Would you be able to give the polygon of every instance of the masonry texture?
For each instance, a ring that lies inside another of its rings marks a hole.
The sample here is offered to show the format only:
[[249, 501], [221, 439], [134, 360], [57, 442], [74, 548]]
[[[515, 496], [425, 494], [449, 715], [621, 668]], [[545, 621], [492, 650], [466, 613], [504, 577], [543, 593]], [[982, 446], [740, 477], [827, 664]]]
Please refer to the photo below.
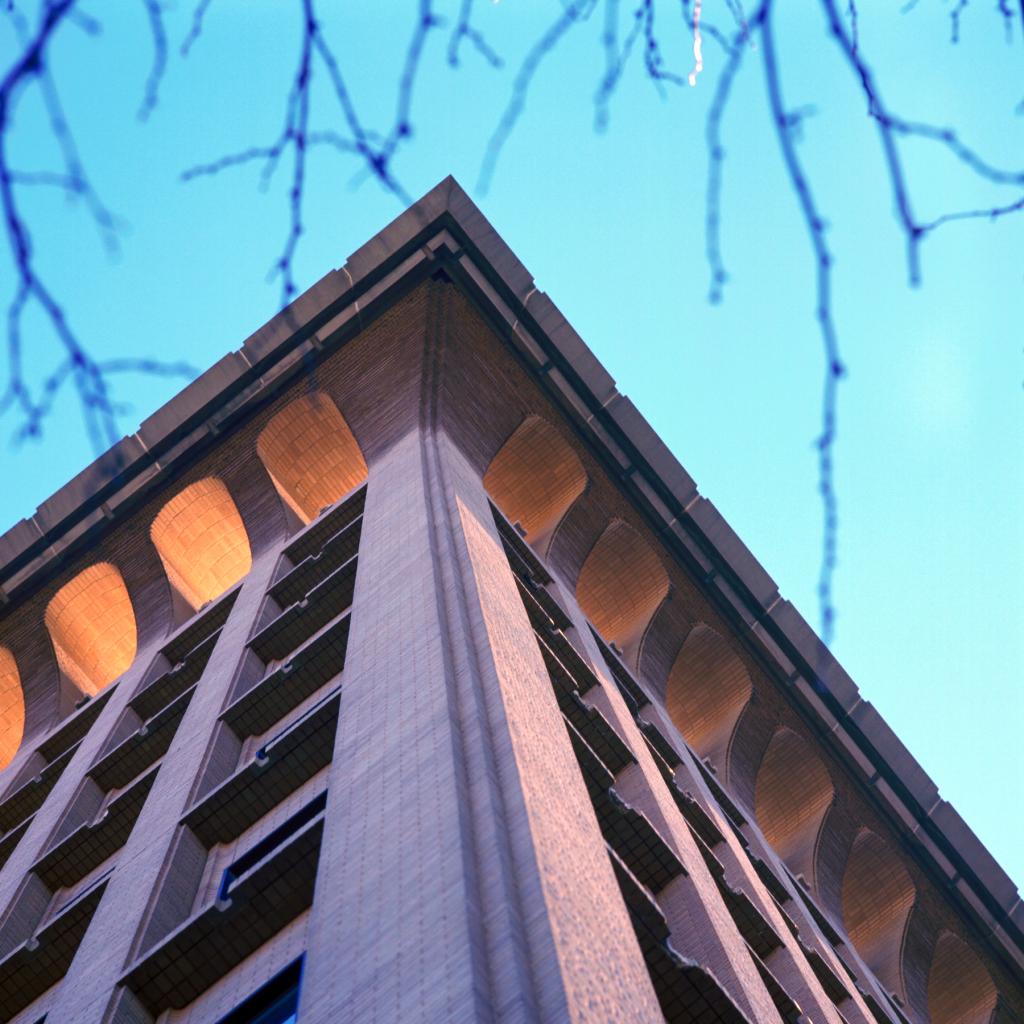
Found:
[[305, 1024], [473, 1022], [753, 1022], [1001, 1024], [1024, 1021], [1024, 911], [1017, 890], [756, 561], [454, 181], [446, 180], [7, 534], [0, 551], [0, 1024]]

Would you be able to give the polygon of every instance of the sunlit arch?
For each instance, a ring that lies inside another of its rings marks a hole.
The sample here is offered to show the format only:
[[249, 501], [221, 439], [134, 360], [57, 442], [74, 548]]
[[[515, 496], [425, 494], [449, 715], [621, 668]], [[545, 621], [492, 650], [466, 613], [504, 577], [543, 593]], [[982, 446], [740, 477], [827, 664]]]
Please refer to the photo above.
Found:
[[367, 477], [367, 467], [360, 447], [343, 416], [331, 398], [322, 392], [315, 392], [296, 399], [272, 417], [257, 438], [257, 452], [281, 497], [304, 524], [312, 521], [326, 507], [334, 503], [362, 483]]
[[492, 460], [484, 477], [485, 488], [506, 517], [522, 526], [528, 542], [541, 551], [545, 551], [555, 529], [569, 508], [587, 486], [587, 475], [577, 454], [557, 430], [541, 417], [530, 414], [506, 441]]
[[700, 622], [690, 631], [677, 656], [669, 675], [666, 694], [666, 710], [686, 740], [702, 758], [707, 758], [724, 772], [727, 768], [728, 748], [738, 721], [752, 694], [752, 682], [744, 664], [729, 642], [710, 626]]
[[14, 657], [8, 649], [0, 647], [0, 771], [8, 766], [18, 751], [23, 737], [25, 720], [25, 710], [24, 699], [19, 672]]
[[171, 583], [193, 608], [197, 608], [220, 595], [249, 572], [252, 562], [250, 547], [243, 521], [225, 484], [217, 478], [206, 478], [189, 485], [166, 503], [151, 525], [150, 534]]
[[97, 563], [85, 569], [61, 588], [46, 607], [45, 620], [60, 668], [80, 690], [87, 694], [96, 694], [124, 673], [134, 660], [137, 642], [136, 622], [131, 600], [120, 572], [111, 563]]
[[844, 874], [842, 886], [842, 913], [845, 929], [852, 943], [867, 964], [893, 991], [904, 993], [901, 963], [903, 942], [908, 918], [916, 900], [916, 887], [897, 853], [875, 833], [863, 828], [854, 839]]
[[791, 729], [782, 726], [772, 736], [758, 771], [755, 787], [755, 814], [758, 824], [766, 839], [795, 873], [802, 874], [813, 884], [813, 868], [815, 847], [824, 817], [834, 798], [834, 789], [829, 772], [810, 744]]
[[976, 954], [960, 939], [949, 931], [943, 931], [937, 941], [928, 978], [928, 1010], [931, 1024], [988, 1024], [997, 1003], [998, 993], [990, 975]]
[[577, 581], [576, 594], [579, 605], [605, 640], [616, 643], [631, 660], [635, 659], [643, 635], [655, 612], [669, 592], [669, 577], [656, 553], [637, 531], [622, 520], [613, 520], [601, 535], [585, 560]]

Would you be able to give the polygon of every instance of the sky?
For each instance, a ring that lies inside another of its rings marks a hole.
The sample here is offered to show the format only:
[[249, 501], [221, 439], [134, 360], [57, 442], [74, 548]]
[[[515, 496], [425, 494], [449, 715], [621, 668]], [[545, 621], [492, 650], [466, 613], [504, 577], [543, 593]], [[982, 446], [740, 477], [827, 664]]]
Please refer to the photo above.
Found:
[[[722, 513], [810, 623], [819, 624], [816, 590], [822, 535], [815, 448], [824, 364], [815, 320], [814, 261], [767, 110], [761, 51], [749, 48], [725, 118], [722, 244], [729, 275], [723, 304], [709, 305], [704, 230], [707, 161], [703, 127], [723, 54], [708, 37], [697, 86], [656, 91], [636, 57], [626, 66], [603, 131], [595, 130], [595, 93], [604, 71], [605, 2], [542, 62], [486, 192], [478, 187], [481, 163], [525, 54], [563, 9], [555, 0], [476, 2], [476, 22], [505, 64], [496, 69], [464, 42], [458, 69], [445, 60], [456, 0], [435, 2], [448, 23], [429, 32], [411, 109], [412, 136], [396, 157], [393, 172], [414, 198], [453, 173]], [[908, 288], [904, 251], [876, 133], [816, 4], [779, 4], [776, 34], [787, 106], [807, 108], [798, 145], [835, 254], [834, 309], [847, 376], [840, 388], [836, 476], [840, 518], [833, 652], [1014, 881], [1024, 882], [1024, 824], [1006, 795], [1024, 783], [1020, 746], [1024, 712], [1024, 389], [1023, 218], [949, 224], [925, 241], [922, 286]], [[182, 0], [167, 9], [168, 65], [155, 110], [146, 121], [137, 116], [154, 49], [142, 5], [83, 3], [82, 10], [103, 17], [100, 33], [63, 27], [52, 52], [55, 81], [88, 174], [121, 225], [120, 251], [111, 257], [82, 204], [39, 185], [19, 191], [41, 273], [62, 302], [73, 329], [98, 357], [150, 356], [207, 367], [277, 312], [281, 283], [267, 279], [287, 234], [288, 155], [266, 189], [254, 164], [183, 184], [184, 169], [276, 138], [299, 57], [298, 4], [261, 0], [216, 0], [187, 59], [179, 53], [193, 9]], [[858, 39], [890, 107], [909, 118], [954, 127], [995, 165], [1013, 169], [1024, 149], [1022, 29], [1009, 42], [991, 5], [967, 6], [953, 46], [948, 4], [924, 0], [902, 15], [897, 4], [861, 0]], [[357, 157], [320, 147], [310, 153], [296, 281], [307, 288], [402, 211], [403, 203], [362, 171]], [[365, 124], [385, 132], [393, 122], [400, 70], [416, 16], [412, 2], [331, 5], [324, 26]], [[60, 398], [40, 440], [15, 444], [16, 417], [0, 418], [0, 530], [14, 524], [94, 458], [77, 403], [69, 392]], [[948, 210], [1012, 202], [1016, 192], [982, 182], [935, 144], [909, 139], [902, 146], [915, 207], [923, 221]], [[59, 157], [34, 88], [20, 97], [8, 144], [13, 165], [27, 172], [58, 169]], [[117, 381], [124, 434], [177, 392], [181, 379], [124, 376]], [[29, 378], [38, 381], [57, 364], [58, 344], [37, 310], [24, 323]], [[657, 8], [667, 66], [685, 74], [692, 66], [691, 42], [674, 3]], [[342, 128], [320, 64], [315, 67], [311, 125], [321, 131]], [[0, 21], [0, 64], [8, 67], [17, 49], [12, 24]], [[727, 24], [726, 0], [704, 0], [705, 19]], [[14, 267], [0, 260], [0, 298], [14, 294]], [[634, 6], [622, 4], [623, 33]]]

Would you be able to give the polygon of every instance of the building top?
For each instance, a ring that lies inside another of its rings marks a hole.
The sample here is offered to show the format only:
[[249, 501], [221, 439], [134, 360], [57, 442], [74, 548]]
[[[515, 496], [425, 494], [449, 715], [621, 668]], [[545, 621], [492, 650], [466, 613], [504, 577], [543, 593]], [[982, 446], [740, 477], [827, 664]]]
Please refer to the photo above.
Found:
[[163, 482], [208, 449], [227, 428], [271, 399], [312, 358], [340, 347], [400, 295], [428, 277], [442, 272], [468, 292], [603, 461], [664, 542], [718, 598], [723, 610], [766, 656], [781, 683], [823, 734], [830, 734], [854, 775], [924, 861], [930, 863], [1018, 966], [1024, 966], [1024, 907], [1015, 886], [871, 704], [863, 699], [851, 678], [706, 497], [570, 325], [454, 179], [448, 177], [332, 271], [143, 422], [137, 432], [121, 440], [0, 538], [0, 600], [18, 603], [141, 504]]

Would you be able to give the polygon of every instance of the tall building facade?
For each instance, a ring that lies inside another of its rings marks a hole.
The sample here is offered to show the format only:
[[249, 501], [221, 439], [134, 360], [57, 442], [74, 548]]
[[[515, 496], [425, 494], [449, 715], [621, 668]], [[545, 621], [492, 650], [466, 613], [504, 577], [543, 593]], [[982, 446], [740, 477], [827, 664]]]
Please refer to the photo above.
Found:
[[1024, 910], [1015, 888], [821, 643], [462, 191], [449, 178], [0, 539], [0, 1021], [21, 1024], [320, 1024], [470, 1022], [814, 1022], [818, 1024], [1003, 1024], [1024, 1020]]

